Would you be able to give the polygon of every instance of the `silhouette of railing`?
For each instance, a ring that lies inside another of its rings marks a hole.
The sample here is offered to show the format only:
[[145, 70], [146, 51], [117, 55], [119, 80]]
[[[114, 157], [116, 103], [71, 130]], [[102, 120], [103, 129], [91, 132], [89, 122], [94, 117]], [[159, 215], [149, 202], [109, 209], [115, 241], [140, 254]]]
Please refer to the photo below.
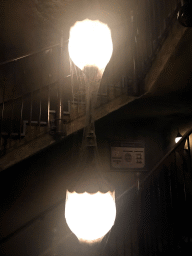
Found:
[[[25, 134], [25, 127], [33, 125], [48, 125], [47, 133], [50, 129], [50, 113], [55, 113], [58, 89], [61, 49], [60, 43], [17, 58], [0, 63], [1, 85], [0, 100], [1, 122], [0, 128], [1, 144], [1, 151], [8, 138], [19, 137], [20, 141]], [[131, 56], [128, 62], [129, 69], [126, 74], [121, 74], [121, 81], [117, 82], [110, 79], [110, 75], [114, 73], [120, 61], [112, 58], [113, 64], [106, 71], [103, 78], [104, 83], [101, 83], [99, 104], [104, 104], [115, 97], [125, 93], [132, 96], [139, 96], [145, 93], [142, 84], [144, 78], [151, 66], [152, 62], [161, 46], [171, 26], [178, 7], [180, 6], [180, 1], [173, 0], [168, 2], [164, 0], [155, 2], [144, 0], [138, 2], [136, 9], [130, 11], [130, 16], [126, 19], [131, 28], [129, 32], [131, 36], [125, 40], [124, 45], [131, 45]], [[67, 48], [67, 41], [62, 47], [64, 60], [62, 70], [64, 79], [63, 82], [64, 87], [62, 88], [64, 97], [63, 101], [65, 112], [70, 114], [70, 102], [77, 105], [78, 112], [85, 103], [84, 99], [85, 97], [83, 89], [81, 71], [72, 64], [74, 70], [70, 76], [70, 71], [69, 58]], [[124, 58], [126, 50], [119, 46], [123, 49], [116, 58]], [[112, 32], [117, 38], [119, 28], [112, 28]], [[54, 101], [49, 97], [54, 96]]]
[[[192, 211], [191, 207], [192, 197], [192, 161], [190, 139], [192, 132], [192, 128], [184, 134], [182, 138], [163, 158], [148, 174], [144, 174], [133, 186], [117, 199], [117, 204], [122, 205], [119, 215], [117, 219], [118, 223], [118, 230], [121, 226], [121, 233], [125, 235], [122, 237], [116, 237], [117, 241], [122, 238], [124, 246], [124, 255], [130, 255], [125, 252], [132, 251], [132, 255], [167, 255], [176, 252], [180, 255], [191, 255], [192, 251], [192, 222], [191, 217]], [[112, 230], [112, 237], [117, 231], [114, 225], [114, 230]], [[122, 217], [126, 215], [126, 218]], [[110, 245], [110, 236], [109, 243]]]

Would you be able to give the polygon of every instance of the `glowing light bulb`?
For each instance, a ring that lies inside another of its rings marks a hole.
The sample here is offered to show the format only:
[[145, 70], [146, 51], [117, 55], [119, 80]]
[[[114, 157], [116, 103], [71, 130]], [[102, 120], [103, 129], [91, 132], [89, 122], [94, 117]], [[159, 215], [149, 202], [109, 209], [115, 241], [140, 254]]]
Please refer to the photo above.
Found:
[[175, 139], [175, 143], [176, 143], [183, 137], [176, 137]]
[[79, 241], [90, 243], [99, 242], [106, 235], [113, 225], [115, 221], [116, 215], [115, 196], [115, 192], [110, 192], [104, 193], [98, 192], [94, 194], [90, 194], [86, 192], [79, 194], [75, 192], [69, 193], [71, 192], [67, 191], [66, 198], [65, 211], [65, 215], [66, 221], [71, 231], [78, 237]]
[[[67, 191], [65, 209], [65, 215], [66, 221], [71, 231], [77, 236], [80, 241], [91, 243], [98, 242], [109, 232], [115, 221], [116, 215], [115, 192], [111, 192], [103, 193], [99, 192], [92, 194], [86, 192], [82, 193], [71, 192]], [[96, 67], [97, 69], [88, 68], [90, 77], [93, 77], [90, 70], [96, 70], [101, 76], [112, 55], [113, 49], [113, 45], [111, 36], [111, 32], [108, 26], [98, 20], [93, 21], [87, 19], [80, 22], [76, 22], [74, 26], [70, 30], [70, 34], [68, 47], [69, 55], [74, 64], [86, 73], [86, 67]], [[95, 86], [99, 84], [94, 82]]]
[[175, 143], [177, 143], [182, 137], [182, 136], [178, 131], [178, 133], [175, 139]]
[[113, 49], [113, 45], [111, 36], [111, 32], [108, 26], [98, 20], [93, 21], [88, 19], [76, 22], [74, 26], [71, 27], [68, 47], [69, 55], [72, 60], [75, 64], [77, 66], [82, 70], [83, 70], [85, 66], [96, 66], [100, 71], [103, 75], [104, 70], [110, 59], [112, 55]]

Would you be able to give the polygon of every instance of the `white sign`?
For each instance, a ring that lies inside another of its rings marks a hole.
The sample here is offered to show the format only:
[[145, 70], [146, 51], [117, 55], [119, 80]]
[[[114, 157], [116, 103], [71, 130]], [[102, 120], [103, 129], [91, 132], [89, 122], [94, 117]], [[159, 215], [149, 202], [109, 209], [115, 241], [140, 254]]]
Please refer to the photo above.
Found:
[[142, 168], [145, 166], [145, 156], [144, 147], [111, 147], [111, 166], [114, 168], [122, 169], [133, 168], [133, 169]]

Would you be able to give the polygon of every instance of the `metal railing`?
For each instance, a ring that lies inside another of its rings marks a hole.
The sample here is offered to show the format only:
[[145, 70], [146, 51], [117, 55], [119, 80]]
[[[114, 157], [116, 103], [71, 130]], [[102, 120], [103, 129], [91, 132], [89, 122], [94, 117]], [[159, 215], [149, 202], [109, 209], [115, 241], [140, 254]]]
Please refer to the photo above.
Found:
[[[123, 207], [119, 216], [119, 222], [122, 228], [121, 232], [127, 235], [122, 238], [116, 237], [118, 243], [118, 239], [123, 239], [124, 247], [124, 255], [129, 255], [125, 253], [128, 251], [133, 250], [131, 255], [169, 255], [166, 253], [172, 253], [176, 252], [180, 255], [190, 255], [192, 252], [192, 221], [191, 217], [192, 213], [191, 205], [192, 195], [192, 191], [191, 187], [192, 183], [192, 161], [190, 141], [189, 137], [192, 133], [192, 129], [191, 129], [185, 133], [182, 138], [163, 158], [153, 169], [147, 176], [140, 180], [139, 187], [137, 182], [118, 199], [122, 202]], [[122, 219], [123, 214], [126, 214], [126, 219]], [[135, 238], [133, 235], [136, 229]]]
[[[56, 94], [58, 89], [56, 85], [59, 81], [60, 59], [61, 54], [60, 51], [61, 45], [57, 44], [38, 51], [10, 60], [0, 63], [0, 85], [0, 94], [1, 122], [0, 126], [1, 148], [3, 143], [2, 136], [13, 136], [17, 134], [20, 140], [23, 134], [23, 121], [27, 122], [31, 127], [32, 121], [37, 122], [39, 127], [42, 121], [47, 123], [49, 131], [50, 127], [50, 122], [49, 118], [50, 110], [56, 111], [55, 102], [57, 98]], [[129, 68], [126, 72], [121, 74], [121, 80], [119, 83], [110, 79], [111, 76], [118, 68], [119, 63], [118, 58], [125, 58], [127, 48], [123, 49], [122, 45], [118, 46], [122, 49], [116, 59], [112, 59], [113, 63], [104, 75], [105, 82], [101, 87], [99, 94], [101, 99], [100, 104], [104, 103], [113, 98], [110, 95], [111, 89], [116, 96], [126, 93], [132, 96], [141, 96], [144, 92], [142, 85], [142, 81], [150, 68], [151, 64], [170, 28], [174, 17], [176, 17], [176, 12], [180, 5], [180, 1], [174, 0], [168, 1], [164, 0], [155, 2], [151, 0], [138, 1], [135, 9], [131, 10], [127, 18], [130, 27], [129, 36], [123, 44], [125, 46], [131, 45], [131, 53], [130, 58], [127, 63]], [[63, 104], [69, 106], [69, 101], [77, 105], [78, 111], [84, 103], [83, 87], [80, 72], [75, 66], [75, 70], [71, 75], [71, 81], [72, 89], [64, 92]], [[67, 48], [67, 42], [65, 42], [63, 50], [63, 58], [65, 58], [62, 69], [64, 73], [64, 77], [68, 77], [70, 70], [69, 66]], [[119, 28], [114, 28], [112, 32], [116, 38], [118, 38]], [[76, 85], [72, 83], [79, 72], [79, 75]], [[49, 96], [55, 94], [55, 98], [52, 102]], [[70, 112], [68, 108], [64, 112]], [[45, 95], [47, 95], [47, 99], [45, 101]], [[50, 94], [51, 89], [53, 93]], [[120, 25], [125, 26], [125, 24]]]
[[[190, 244], [191, 238], [191, 222], [190, 218], [191, 214], [190, 201], [192, 195], [190, 186], [186, 183], [191, 180], [192, 170], [189, 137], [192, 132], [190, 129], [175, 146], [149, 174], [141, 181], [138, 188], [138, 183], [133, 185], [130, 189], [117, 200], [117, 207], [121, 201], [124, 206], [117, 217], [118, 226], [121, 226], [121, 236], [115, 235], [117, 230], [115, 225], [110, 234], [101, 246], [101, 256], [105, 250], [106, 255], [111, 255], [110, 243], [112, 235], [115, 237], [117, 244], [121, 244], [121, 253], [116, 249], [118, 255], [159, 255], [163, 253], [178, 251], [182, 253], [187, 247], [182, 245], [186, 243]], [[134, 95], [142, 94], [143, 90], [140, 84], [148, 71], [156, 54], [168, 32], [181, 1], [174, 0], [166, 1], [143, 0], [138, 2], [137, 9], [130, 12], [130, 22], [132, 25], [132, 33], [131, 42], [133, 46], [133, 51], [129, 73], [126, 77], [128, 86]], [[31, 91], [26, 93], [22, 92], [17, 92], [17, 97], [8, 97], [5, 92], [6, 86], [4, 82], [2, 97], [1, 110], [1, 133], [7, 129], [9, 136], [14, 134], [14, 129], [13, 124], [15, 115], [14, 110], [17, 101], [18, 103], [18, 113], [17, 120], [19, 124], [19, 137], [22, 138], [22, 119], [24, 121], [27, 109], [30, 114], [28, 118], [30, 127], [33, 121], [38, 121], [39, 127], [44, 120], [49, 125], [49, 115], [50, 109], [56, 109], [54, 106], [55, 102], [51, 101], [50, 97], [57, 93], [56, 87], [57, 83], [57, 78], [53, 83], [34, 90], [30, 87]], [[13, 237], [60, 205], [63, 204], [63, 200], [35, 218], [27, 223], [23, 227], [4, 238], [1, 242], [5, 243]], [[13, 60], [2, 64], [3, 69], [7, 65], [11, 65], [15, 66], [10, 79], [16, 79], [14, 73], [18, 75], [16, 63], [26, 60], [29, 60], [35, 56], [32, 54], [23, 58]], [[43, 92], [43, 93], [44, 99], [39, 98], [38, 105], [38, 111], [36, 111], [37, 117], [33, 120], [34, 107], [33, 103], [34, 95]], [[6, 109], [9, 104], [11, 116], [7, 118], [9, 122], [10, 128], [3, 128], [3, 122], [6, 118]], [[46, 105], [46, 119], [42, 117]], [[82, 104], [83, 98], [78, 99], [78, 104]], [[188, 148], [184, 149], [185, 140]], [[34, 53], [40, 57], [41, 53]], [[42, 101], [48, 102], [42, 105]], [[47, 95], [44, 93], [47, 89]], [[44, 53], [49, 50], [47, 48]], [[129, 84], [133, 84], [132, 88]], [[49, 91], [52, 90], [53, 94]], [[66, 101], [68, 105], [68, 99]]]
[[[178, 255], [190, 255], [192, 252], [192, 211], [191, 207], [192, 197], [192, 160], [190, 140], [190, 136], [192, 136], [192, 128], [185, 133], [180, 141], [176, 144], [149, 173], [145, 173], [141, 179], [136, 181], [133, 185], [116, 199], [117, 211], [117, 215], [115, 224], [111, 231], [106, 236], [98, 247], [99, 255], [112, 255], [115, 247], [117, 255], [137, 255], [141, 256], [156, 255], [166, 255], [177, 252]], [[43, 212], [11, 234], [1, 240], [0, 244], [4, 244], [16, 235], [18, 235], [40, 220], [44, 219], [50, 212], [55, 211], [60, 207], [63, 209], [65, 200], [62, 199], [51, 207]], [[59, 238], [55, 246], [61, 246], [63, 239]], [[47, 250], [47, 254], [52, 250], [52, 246]], [[47, 255], [46, 252], [41, 255]]]

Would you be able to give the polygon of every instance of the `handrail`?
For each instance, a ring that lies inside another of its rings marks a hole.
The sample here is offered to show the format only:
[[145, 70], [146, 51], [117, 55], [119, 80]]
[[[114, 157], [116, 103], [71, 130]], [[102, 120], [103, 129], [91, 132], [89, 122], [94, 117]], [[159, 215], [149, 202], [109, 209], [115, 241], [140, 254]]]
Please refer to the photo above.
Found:
[[[189, 156], [188, 160], [190, 171], [191, 169], [191, 161], [189, 137], [192, 133], [192, 127], [183, 136], [173, 147], [155, 166], [145, 178], [140, 181], [141, 188], [137, 192], [133, 189], [137, 187], [135, 183], [126, 191], [115, 200], [117, 200], [125, 196], [130, 192], [136, 192], [133, 201], [136, 208], [139, 207], [139, 213], [138, 222], [142, 222], [140, 226], [136, 223], [136, 227], [142, 234], [138, 239], [142, 239], [141, 251], [145, 250], [145, 253], [140, 255], [157, 255], [156, 252], [178, 250], [183, 240], [183, 235], [186, 237], [188, 245], [183, 243], [181, 250], [185, 250], [189, 248], [190, 243], [191, 231], [190, 225], [191, 219], [191, 194], [186, 189], [186, 183], [187, 163], [184, 157], [182, 160], [182, 171], [177, 165], [178, 163], [176, 154], [174, 154], [174, 158], [170, 161], [171, 165], [168, 169], [164, 163], [179, 147], [184, 146], [186, 139], [188, 143], [188, 151]], [[166, 225], [166, 233], [168, 240], [165, 242], [165, 231], [162, 232], [162, 224], [164, 229]], [[178, 170], [183, 176], [183, 180], [178, 175]], [[143, 232], [148, 234], [148, 237], [143, 237]], [[147, 221], [145, 217], [146, 210], [148, 212]], [[178, 226], [182, 227], [185, 232], [181, 231]], [[165, 248], [163, 248], [163, 244], [165, 244]], [[184, 255], [185, 253], [180, 254]]]
[[[13, 102], [18, 100], [22, 98], [28, 97], [31, 93], [32, 92], [28, 92], [22, 95], [17, 97], [18, 98], [13, 98], [6, 101], [4, 101], [4, 104], [9, 104], [13, 103]], [[39, 91], [43, 90], [51, 86], [57, 85], [55, 84], [59, 82], [58, 81], [57, 79], [56, 81], [50, 84], [48, 84], [40, 88], [36, 89], [32, 91], [34, 94], [38, 92]], [[1, 104], [0, 102], [0, 106], [3, 105], [3, 101]]]
[[171, 155], [175, 150], [176, 152], [177, 147], [178, 149], [182, 143], [184, 143], [187, 138], [192, 132], [192, 128], [188, 130], [176, 144], [173, 148], [174, 149], [172, 149], [160, 160], [152, 170], [151, 172], [156, 171], [154, 170], [158, 168], [158, 166], [159, 166], [163, 163], [165, 159]]
[[[9, 104], [13, 103], [13, 102], [18, 100], [22, 98], [28, 97], [31, 93], [32, 92], [28, 92], [22, 95], [17, 97], [18, 98], [13, 98], [8, 100], [1, 103], [0, 102], [0, 106], [4, 104]], [[55, 82], [45, 85], [40, 88], [36, 89], [32, 91], [34, 94], [38, 92], [39, 91], [46, 89], [48, 89], [48, 87], [55, 86], [58, 82], [58, 80], [55, 81]], [[64, 77], [64, 79], [68, 77], [71, 77], [71, 75], [67, 75], [69, 76]]]
[[[142, 185], [151, 175], [151, 174], [155, 172], [169, 156], [175, 151], [176, 151], [176, 149], [180, 147], [182, 143], [184, 143], [189, 136], [192, 132], [192, 128], [186, 132], [182, 137], [170, 151], [166, 153], [164, 157], [158, 162], [148, 174], [148, 175], [144, 176], [146, 177], [140, 181], [140, 185]], [[117, 200], [121, 198], [123, 196], [129, 192], [134, 188], [135, 188], [136, 185], [134, 183], [132, 186], [121, 195], [117, 198]]]
[[[7, 241], [30, 225], [32, 225], [32, 224], [43, 216], [47, 214], [63, 203], [65, 199], [64, 198], [57, 202], [48, 209], [46, 209], [40, 214], [33, 219], [26, 223], [18, 229], [14, 231], [6, 237], [3, 238], [0, 242], [1, 243], [7, 242]], [[184, 134], [182, 138], [178, 143], [174, 145], [172, 149], [167, 152], [166, 154], [155, 166], [148, 174], [142, 181], [141, 179], [141, 185], [150, 177], [151, 177], [154, 172], [163, 164], [166, 159], [182, 145], [192, 132], [192, 129], [190, 129]], [[126, 191], [118, 198], [117, 197], [117, 201], [122, 197], [124, 196], [134, 188], [136, 187], [136, 184], [132, 184], [134, 185]], [[135, 47], [136, 48], [135, 58], [136, 57], [138, 57], [137, 63], [141, 63], [139, 61], [139, 52], [137, 52], [137, 50], [139, 51], [139, 47], [137, 48]], [[155, 26], [154, 26], [153, 22], [151, 22], [150, 26], [151, 31], [150, 32], [154, 29]], [[151, 44], [153, 43], [152, 39], [151, 38], [149, 43]], [[145, 187], [150, 187], [149, 183], [148, 185], [147, 183]], [[25, 55], [27, 56], [23, 56], [23, 57], [27, 57], [31, 55]], [[161, 2], [166, 3], [166, 1], [164, 0]], [[153, 0], [151, 0], [147, 2], [153, 2]], [[135, 31], [137, 31], [137, 27], [135, 27]], [[147, 56], [150, 60], [151, 62], [150, 56]], [[138, 201], [134, 201], [139, 204], [139, 200]], [[136, 35], [134, 36], [138, 37], [140, 36]], [[146, 56], [143, 56], [143, 60], [144, 58]], [[5, 64], [10, 62], [8, 61]], [[152, 53], [153, 54], [154, 54], [153, 50]], [[158, 178], [158, 174], [157, 177], [155, 178]], [[138, 213], [136, 212], [135, 212], [136, 214]], [[126, 217], [129, 218], [129, 216]], [[179, 5], [178, 1], [177, 2]], [[155, 16], [154, 19], [156, 18]], [[166, 18], [168, 17], [163, 17]], [[19, 59], [14, 59], [17, 60]]]
[[182, 137], [170, 151], [158, 162], [150, 172], [141, 182], [142, 183], [146, 181], [151, 174], [157, 170], [168, 157], [182, 145], [186, 140], [192, 132], [192, 128], [186, 132]]
[[46, 50], [48, 50], [52, 48], [54, 48], [60, 45], [61, 44], [57, 44], [47, 47], [44, 48], [40, 50], [32, 52], [32, 53], [27, 54], [20, 57], [19, 57], [5, 61], [0, 63], [0, 66], [7, 64], [12, 62], [17, 61], [24, 58], [37, 54], [42, 52]]

